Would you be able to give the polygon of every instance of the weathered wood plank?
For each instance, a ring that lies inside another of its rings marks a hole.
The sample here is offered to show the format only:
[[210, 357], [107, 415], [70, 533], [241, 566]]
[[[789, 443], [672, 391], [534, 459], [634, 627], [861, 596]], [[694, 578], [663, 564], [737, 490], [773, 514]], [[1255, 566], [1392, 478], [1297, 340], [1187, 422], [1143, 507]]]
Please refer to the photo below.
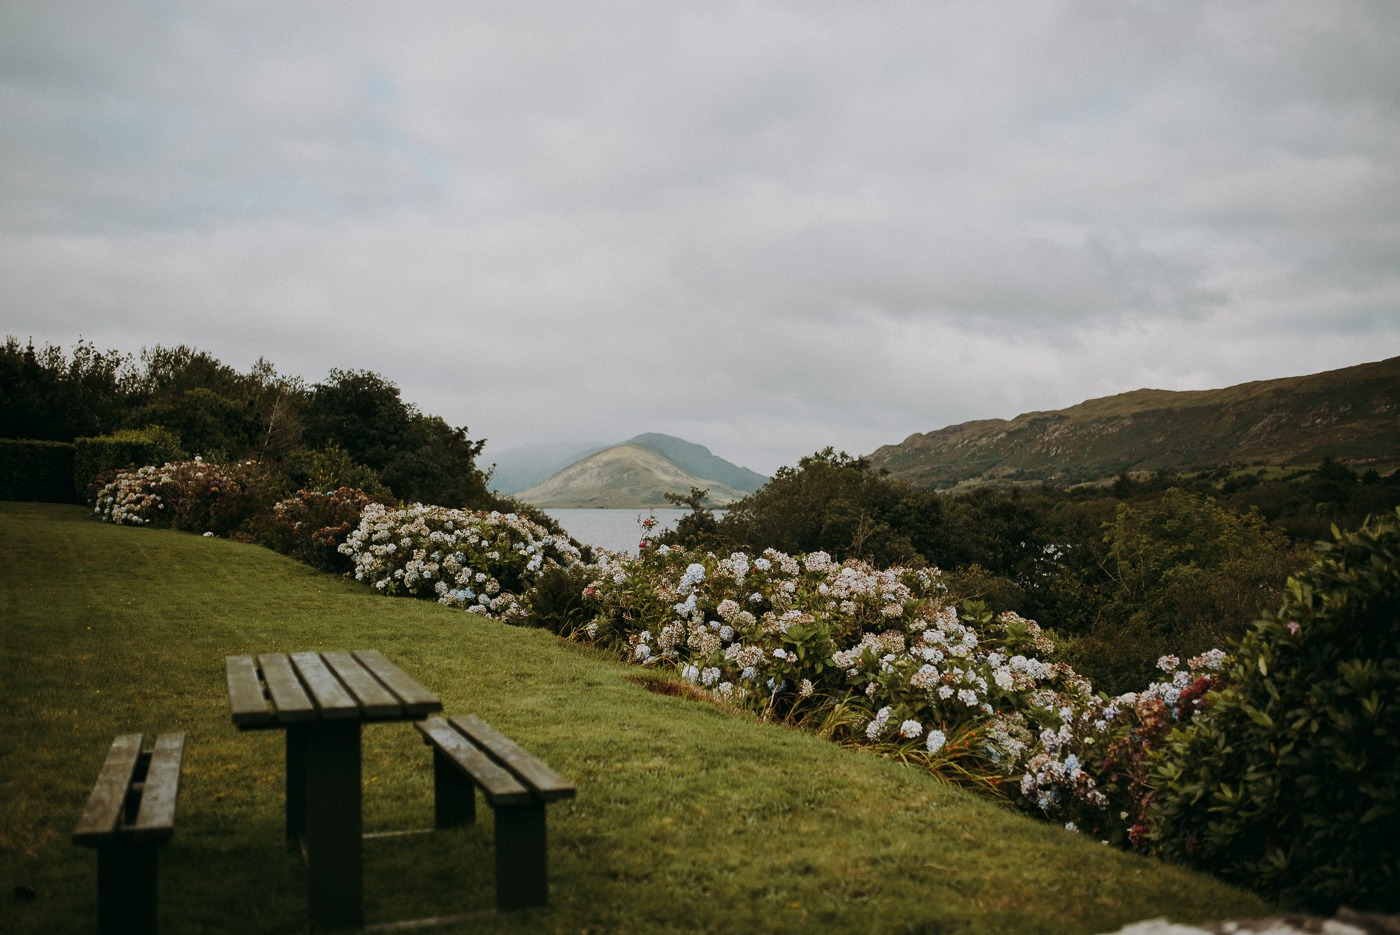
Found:
[[572, 797], [577, 793], [572, 784], [513, 741], [501, 734], [476, 715], [452, 718], [451, 724], [493, 759], [505, 766], [538, 794], [546, 802]]
[[225, 660], [231, 712], [233, 723], [240, 728], [272, 724], [273, 715], [269, 708], [258, 677], [256, 664], [252, 656], [228, 656]]
[[323, 719], [356, 718], [360, 716], [360, 708], [354, 697], [339, 681], [317, 653], [304, 652], [292, 654], [291, 659], [317, 706]]
[[258, 661], [268, 693], [275, 709], [276, 720], [280, 723], [294, 723], [314, 720], [316, 716], [316, 707], [298, 679], [286, 654], [260, 654]]
[[142, 734], [119, 735], [112, 745], [82, 814], [73, 832], [72, 841], [76, 844], [95, 845], [108, 838], [117, 827], [120, 821], [128, 789], [141, 753]]
[[360, 650], [353, 653], [354, 657], [400, 700], [408, 717], [420, 717], [442, 710], [441, 699], [409, 676], [391, 662], [379, 650]]
[[440, 718], [435, 717], [424, 721], [416, 722], [415, 726], [419, 731], [467, 772], [493, 805], [529, 803], [532, 799], [531, 791], [508, 771], [485, 754]]
[[356, 699], [367, 718], [384, 718], [398, 716], [403, 710], [399, 700], [348, 652], [326, 652], [321, 655], [324, 661]]
[[177, 799], [181, 775], [181, 763], [185, 741], [185, 733], [158, 734], [150, 759], [142, 791], [138, 813], [129, 830], [131, 837], [140, 840], [165, 840], [173, 834]]

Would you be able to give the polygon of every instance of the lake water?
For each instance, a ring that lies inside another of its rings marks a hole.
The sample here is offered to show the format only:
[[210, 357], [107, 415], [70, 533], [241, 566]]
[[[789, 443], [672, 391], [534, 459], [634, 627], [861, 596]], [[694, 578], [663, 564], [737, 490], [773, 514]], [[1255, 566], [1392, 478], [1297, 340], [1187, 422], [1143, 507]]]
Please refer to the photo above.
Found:
[[[683, 509], [548, 509], [543, 511], [553, 518], [573, 537], [583, 544], [636, 554], [642, 533], [639, 521], [651, 515], [658, 520], [654, 532], [674, 528], [677, 521], [690, 511]], [[715, 510], [715, 516], [723, 516], [724, 510]]]

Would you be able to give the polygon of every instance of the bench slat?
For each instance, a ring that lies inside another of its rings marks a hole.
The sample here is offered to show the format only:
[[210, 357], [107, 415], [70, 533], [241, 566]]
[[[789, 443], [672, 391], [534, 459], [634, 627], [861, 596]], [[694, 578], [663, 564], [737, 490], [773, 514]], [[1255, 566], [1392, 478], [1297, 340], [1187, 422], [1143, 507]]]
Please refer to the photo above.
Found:
[[291, 655], [292, 661], [311, 694], [323, 719], [354, 718], [359, 716], [359, 706], [355, 699], [337, 679], [317, 653], [304, 652]]
[[141, 840], [166, 840], [173, 834], [176, 805], [181, 774], [181, 763], [185, 740], [184, 732], [158, 735], [152, 751], [141, 795], [137, 817], [130, 829], [131, 837]]
[[141, 753], [142, 734], [119, 735], [110, 749], [88, 801], [72, 835], [73, 842], [79, 844], [95, 844], [112, 834], [120, 821], [128, 789]]
[[273, 714], [269, 709], [260, 684], [254, 659], [250, 656], [228, 656], [225, 660], [231, 712], [233, 723], [240, 728], [270, 724], [273, 720]]
[[367, 717], [391, 717], [400, 713], [401, 706], [397, 698], [382, 685], [348, 652], [324, 652], [321, 657], [356, 699]]
[[424, 721], [416, 722], [415, 727], [468, 773], [493, 805], [527, 804], [532, 798], [530, 790], [511, 774], [448, 725], [443, 719], [435, 717]]
[[476, 715], [453, 718], [451, 724], [495, 760], [505, 766], [525, 783], [533, 788], [544, 801], [549, 802], [574, 796], [576, 791], [573, 785], [537, 758], [497, 731]]
[[286, 654], [278, 653], [259, 655], [258, 660], [266, 686], [276, 711], [276, 718], [279, 723], [295, 723], [314, 720], [316, 716], [315, 705], [299, 681]]
[[353, 653], [354, 657], [367, 669], [391, 692], [397, 697], [403, 706], [406, 714], [413, 717], [421, 717], [443, 709], [440, 698], [421, 685], [401, 670], [377, 650], [360, 650]]

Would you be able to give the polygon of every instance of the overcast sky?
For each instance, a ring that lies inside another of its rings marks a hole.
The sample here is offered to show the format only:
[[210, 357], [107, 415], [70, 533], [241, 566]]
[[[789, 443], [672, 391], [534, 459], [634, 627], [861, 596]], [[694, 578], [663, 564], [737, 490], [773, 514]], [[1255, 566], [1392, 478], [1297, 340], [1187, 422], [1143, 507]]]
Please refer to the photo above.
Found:
[[259, 357], [315, 383], [333, 367], [373, 370], [399, 384], [406, 400], [488, 439], [487, 453], [544, 441], [618, 441], [647, 430], [676, 434], [764, 474], [829, 444], [856, 454], [953, 423], [1063, 406], [1137, 388], [1198, 389], [1327, 370], [1400, 354], [1400, 2], [1370, 2], [880, 2], [586, 3], [251, 0], [0, 0], [0, 332], [69, 348], [80, 335], [106, 349], [189, 343], [244, 371]]

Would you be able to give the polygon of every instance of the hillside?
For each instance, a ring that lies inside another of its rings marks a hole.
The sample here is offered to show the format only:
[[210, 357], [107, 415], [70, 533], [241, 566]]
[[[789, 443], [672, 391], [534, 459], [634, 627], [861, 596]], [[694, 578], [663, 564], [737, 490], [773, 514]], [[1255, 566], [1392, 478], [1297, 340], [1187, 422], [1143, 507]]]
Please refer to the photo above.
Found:
[[652, 448], [637, 444], [624, 444], [615, 446], [576, 462], [542, 483], [518, 493], [520, 499], [540, 508], [648, 508], [673, 506], [665, 498], [666, 492], [685, 494], [693, 487], [709, 488], [711, 505], [721, 506], [741, 498], [746, 492], [688, 472]]
[[490, 489], [502, 494], [514, 494], [545, 481], [570, 465], [610, 446], [602, 443], [585, 444], [569, 443], [543, 443], [507, 449], [484, 458], [492, 468], [489, 484]]
[[1146, 389], [1088, 401], [1060, 411], [1026, 413], [1011, 420], [973, 421], [906, 438], [901, 444], [883, 446], [867, 457], [873, 466], [909, 483], [946, 489], [964, 485], [1045, 481], [1072, 483], [1096, 481], [1135, 471], [1182, 472], [1228, 465], [1314, 466], [1329, 455], [1360, 470], [1372, 467], [1384, 473], [1400, 466], [1400, 359], [1396, 358], [1307, 376], [1253, 382], [1216, 390], [1178, 392]]
[[[92, 931], [96, 876], [92, 850], [71, 846], [69, 834], [115, 734], [183, 730], [189, 737], [176, 838], [161, 856], [159, 902], [162, 930], [279, 933], [306, 931], [305, 874], [300, 855], [283, 847], [282, 738], [274, 731], [238, 732], [230, 725], [221, 663], [225, 655], [337, 647], [378, 648], [441, 698], [449, 716], [476, 712], [577, 784], [579, 797], [549, 807], [550, 910], [495, 916], [490, 817], [482, 804], [476, 830], [366, 840], [366, 901], [369, 923], [475, 912], [479, 917], [441, 931], [722, 933], [913, 932], [1081, 933], [1110, 931], [1139, 918], [1168, 915], [1183, 921], [1263, 915], [1264, 902], [1205, 876], [1127, 854], [987, 802], [921, 772], [685, 698], [646, 691], [634, 670], [538, 629], [504, 625], [425, 601], [383, 598], [362, 584], [312, 570], [247, 543], [93, 522], [83, 508], [0, 502], [0, 602], [5, 619], [4, 671], [11, 701], [0, 714], [0, 729], [9, 742], [0, 769], [8, 807], [0, 813], [0, 874], [19, 892], [0, 907], [0, 930], [22, 935]], [[384, 724], [363, 731], [366, 832], [430, 826], [433, 812], [431, 757], [412, 728]]]

